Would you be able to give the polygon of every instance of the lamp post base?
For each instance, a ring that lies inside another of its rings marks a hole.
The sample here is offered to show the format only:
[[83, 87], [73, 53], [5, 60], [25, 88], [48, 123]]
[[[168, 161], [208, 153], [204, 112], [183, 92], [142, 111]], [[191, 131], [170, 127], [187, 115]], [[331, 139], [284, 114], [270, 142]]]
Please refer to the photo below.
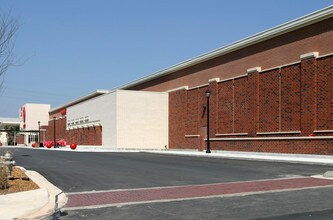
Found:
[[207, 152], [205, 153], [211, 153], [210, 149], [209, 149], [205, 151]]

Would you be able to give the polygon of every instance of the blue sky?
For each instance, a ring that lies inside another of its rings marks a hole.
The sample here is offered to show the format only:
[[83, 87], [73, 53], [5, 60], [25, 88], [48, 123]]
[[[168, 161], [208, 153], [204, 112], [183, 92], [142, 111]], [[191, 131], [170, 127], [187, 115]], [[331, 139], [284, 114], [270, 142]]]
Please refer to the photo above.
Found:
[[191, 58], [283, 23], [331, 5], [333, 1], [317, 0], [236, 0], [232, 1], [216, 0], [170, 0], [166, 1], [148, 0], [132, 1], [126, 0], [60, 0], [56, 1], [34, 0], [25, 1], [19, 0], [0, 0], [0, 13], [11, 11], [12, 16], [18, 18], [20, 27], [16, 37], [15, 52], [17, 66], [10, 68], [5, 77], [4, 87], [0, 93], [0, 117], [18, 117], [18, 108], [25, 103], [49, 103], [52, 107], [56, 107], [98, 89], [111, 89], [155, 72], [187, 59]]

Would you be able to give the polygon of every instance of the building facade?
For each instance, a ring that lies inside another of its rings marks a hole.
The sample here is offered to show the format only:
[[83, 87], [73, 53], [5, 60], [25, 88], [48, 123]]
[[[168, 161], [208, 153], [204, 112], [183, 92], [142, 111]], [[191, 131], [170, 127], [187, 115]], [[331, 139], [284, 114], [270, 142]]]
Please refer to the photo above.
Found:
[[151, 91], [169, 91], [169, 147], [175, 149], [204, 149], [207, 141], [207, 106], [205, 91], [211, 90], [209, 119], [210, 125], [210, 137], [212, 149], [221, 150], [316, 154], [333, 154], [333, 37], [333, 8], [332, 6], [265, 31], [173, 66], [151, 75], [124, 85], [120, 89]]
[[[119, 87], [115, 90], [99, 97], [91, 97], [59, 107], [50, 111], [50, 120], [57, 120], [49, 124], [51, 138], [52, 134], [52, 124], [56, 124], [58, 135], [78, 144], [97, 145], [105, 145], [117, 148], [145, 148], [145, 144], [151, 148], [160, 148], [165, 142], [163, 137], [167, 136], [166, 148], [204, 150], [207, 143], [207, 117], [209, 117], [209, 131], [212, 150], [219, 150], [319, 154], [333, 154], [333, 5], [318, 11], [254, 35], [226, 46], [185, 61]], [[162, 142], [155, 142], [151, 145], [147, 144], [156, 129], [160, 132]], [[211, 92], [209, 107], [211, 114], [207, 114], [207, 105], [206, 90]], [[155, 121], [160, 121], [163, 129], [159, 129]], [[131, 140], [148, 140], [132, 144]], [[154, 92], [160, 101], [154, 100]], [[163, 126], [166, 119], [168, 126]], [[135, 95], [146, 94], [141, 97]]]

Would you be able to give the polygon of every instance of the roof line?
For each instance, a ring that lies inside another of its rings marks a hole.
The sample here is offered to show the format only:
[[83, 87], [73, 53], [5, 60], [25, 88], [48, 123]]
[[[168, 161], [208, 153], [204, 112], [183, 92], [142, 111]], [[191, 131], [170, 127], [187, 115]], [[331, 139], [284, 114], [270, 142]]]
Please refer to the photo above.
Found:
[[88, 94], [89, 95], [82, 96], [67, 103], [57, 107], [49, 110], [49, 113], [51, 113], [53, 112], [67, 107], [78, 103], [93, 97], [95, 97], [95, 96], [109, 93], [111, 91], [107, 90], [97, 89], [97, 90], [93, 92]]
[[125, 84], [116, 88], [117, 89], [126, 89], [143, 83], [172, 73], [203, 62], [229, 53], [243, 48], [269, 39], [292, 31], [304, 27], [331, 17], [333, 16], [333, 5], [327, 7], [290, 21], [253, 35], [222, 47], [200, 55], [195, 57], [176, 64], [169, 67], [156, 72]]

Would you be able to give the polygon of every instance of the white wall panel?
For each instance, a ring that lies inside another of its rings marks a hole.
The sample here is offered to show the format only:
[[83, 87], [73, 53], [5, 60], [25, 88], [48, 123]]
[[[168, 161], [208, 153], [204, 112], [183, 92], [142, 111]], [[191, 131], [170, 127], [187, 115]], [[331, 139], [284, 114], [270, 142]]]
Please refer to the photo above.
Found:
[[153, 92], [133, 91], [119, 90], [117, 93], [117, 114], [118, 148], [129, 148], [164, 149], [165, 145], [168, 145], [168, 94], [166, 93]]
[[86, 125], [92, 125], [100, 123], [102, 126], [102, 142], [103, 146], [112, 147], [116, 148], [116, 138], [117, 134], [116, 125], [116, 94], [115, 92], [100, 96], [99, 96], [79, 104], [72, 106], [67, 109], [67, 123], [72, 121], [76, 121], [77, 119], [89, 117], [89, 122], [80, 123], [68, 126], [68, 124], [66, 128], [76, 127]]
[[31, 104], [29, 103], [24, 105], [25, 109], [26, 107], [26, 130], [38, 130], [38, 121], [40, 121], [40, 125], [42, 126], [44, 125], [48, 125], [49, 115], [50, 105], [48, 104]]
[[97, 97], [76, 105], [72, 106], [67, 109], [67, 124], [82, 118], [89, 118], [88, 122], [73, 124], [75, 125], [67, 125], [69, 128], [98, 123], [102, 124], [102, 145], [106, 147], [120, 148], [153, 149], [164, 149], [165, 145], [168, 145], [168, 93], [134, 91], [122, 90], [118, 90], [108, 94]]

